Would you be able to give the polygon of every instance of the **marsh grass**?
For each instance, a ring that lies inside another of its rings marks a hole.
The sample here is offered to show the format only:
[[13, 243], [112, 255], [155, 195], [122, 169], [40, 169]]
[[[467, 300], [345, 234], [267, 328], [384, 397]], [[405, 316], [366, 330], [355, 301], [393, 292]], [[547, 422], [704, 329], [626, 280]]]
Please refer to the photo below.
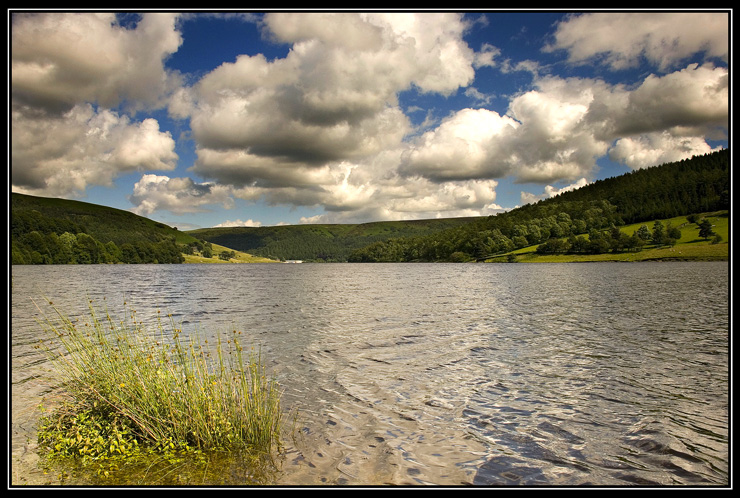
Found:
[[99, 461], [154, 452], [193, 451], [245, 451], [255, 454], [269, 454], [280, 447], [282, 416], [280, 402], [281, 393], [277, 381], [267, 375], [260, 353], [253, 350], [245, 351], [240, 341], [241, 332], [235, 330], [218, 335], [214, 345], [196, 331], [185, 336], [171, 316], [161, 317], [159, 310], [152, 330], [137, 320], [136, 311], [128, 311], [124, 320], [114, 319], [107, 310], [99, 311], [90, 300], [88, 316], [73, 321], [49, 302], [52, 313], [39, 321], [50, 337], [38, 346], [48, 353], [67, 400], [40, 423], [39, 445], [55, 455], [81, 457], [86, 460]]

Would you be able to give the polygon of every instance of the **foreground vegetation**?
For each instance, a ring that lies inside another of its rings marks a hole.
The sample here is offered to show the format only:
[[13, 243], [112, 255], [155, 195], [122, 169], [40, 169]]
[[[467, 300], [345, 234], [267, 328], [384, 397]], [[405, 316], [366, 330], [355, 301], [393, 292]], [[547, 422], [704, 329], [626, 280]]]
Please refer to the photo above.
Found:
[[244, 350], [237, 330], [217, 338], [214, 345], [196, 333], [186, 336], [170, 317], [157, 319], [154, 329], [147, 329], [132, 310], [124, 320], [118, 321], [107, 312], [98, 311], [91, 301], [87, 318], [73, 321], [50, 304], [53, 314], [41, 322], [49, 338], [38, 346], [48, 353], [59, 381], [63, 387], [64, 398], [40, 424], [39, 447], [54, 459], [71, 459], [95, 468], [101, 475], [108, 475], [122, 462], [147, 458], [153, 455], [201, 455], [219, 451], [243, 451], [256, 457], [269, 456], [280, 447], [280, 435], [283, 419], [280, 403], [281, 391], [275, 379], [268, 377], [258, 352]]

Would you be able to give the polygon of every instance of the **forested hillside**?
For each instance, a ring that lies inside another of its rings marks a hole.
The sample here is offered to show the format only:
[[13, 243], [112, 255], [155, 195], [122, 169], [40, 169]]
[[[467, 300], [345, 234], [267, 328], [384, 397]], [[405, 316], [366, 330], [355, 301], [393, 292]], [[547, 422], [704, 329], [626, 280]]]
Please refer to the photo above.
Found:
[[619, 217], [626, 223], [634, 223], [653, 219], [668, 218], [680, 215], [713, 211], [729, 208], [730, 194], [730, 157], [729, 148], [720, 151], [654, 167], [636, 170], [620, 176], [597, 181], [583, 188], [564, 193], [557, 197], [544, 202], [607, 200], [616, 207]]
[[[547, 243], [542, 250], [550, 253], [565, 252], [594, 254], [612, 251], [637, 251], [648, 239], [635, 236], [628, 237], [617, 228], [625, 224], [704, 212], [729, 209], [730, 191], [729, 150], [725, 150], [677, 162], [636, 171], [589, 185], [534, 204], [529, 204], [505, 213], [475, 220], [465, 225], [422, 237], [393, 239], [378, 242], [352, 252], [348, 261], [357, 262], [431, 261], [458, 261], [479, 260], [527, 246]], [[660, 235], [658, 242], [671, 244], [672, 237]]]
[[353, 250], [364, 247], [375, 242], [396, 238], [426, 235], [468, 223], [475, 218], [450, 218], [446, 219], [378, 222], [359, 224], [302, 225], [261, 227], [236, 227], [201, 229], [186, 232], [201, 239], [255, 255], [281, 260], [296, 260], [334, 262], [345, 262]]
[[46, 198], [11, 193], [11, 264], [126, 263], [183, 263], [182, 245], [197, 242], [194, 238], [168, 226], [125, 211], [83, 202], [60, 199]]

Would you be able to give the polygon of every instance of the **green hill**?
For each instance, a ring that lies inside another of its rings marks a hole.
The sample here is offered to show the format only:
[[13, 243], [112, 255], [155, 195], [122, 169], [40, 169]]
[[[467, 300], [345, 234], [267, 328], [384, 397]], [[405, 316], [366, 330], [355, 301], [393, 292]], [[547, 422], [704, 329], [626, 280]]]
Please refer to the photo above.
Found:
[[394, 238], [426, 235], [469, 223], [473, 218], [451, 218], [445, 219], [375, 222], [360, 224], [324, 224], [254, 227], [232, 227], [199, 229], [186, 232], [191, 235], [204, 240], [256, 255], [281, 260], [294, 260], [336, 262], [346, 261], [353, 250], [364, 247], [375, 242]]
[[11, 193], [11, 260], [13, 264], [118, 263], [183, 263], [182, 247], [197, 240], [192, 237], [166, 225], [126, 211], [85, 202], [62, 199], [48, 198]]
[[[717, 152], [641, 170], [593, 183], [579, 189], [493, 216], [475, 219], [466, 224], [422, 237], [394, 239], [376, 242], [352, 252], [348, 259], [357, 262], [430, 261], [454, 261], [487, 260], [528, 247], [543, 245], [541, 253], [603, 254], [609, 252], [636, 251], [650, 239], [640, 241], [613, 230], [628, 223], [647, 222], [692, 214], [728, 210], [730, 202], [729, 150], [725, 149]], [[668, 237], [658, 245], [670, 245], [672, 237]]]
[[274, 227], [243, 227], [199, 229], [187, 233], [211, 242], [262, 256], [286, 260], [373, 262], [482, 260], [528, 247], [536, 247], [550, 239], [588, 233], [593, 230], [604, 231], [614, 226], [729, 209], [729, 150], [725, 149], [717, 152], [641, 170], [595, 182], [577, 190], [493, 216], [485, 217], [386, 222], [346, 225], [301, 225]]
[[[634, 252], [643, 248], [684, 243], [682, 235], [638, 241], [635, 235], [619, 229], [627, 224], [649, 223], [699, 213], [729, 211], [730, 195], [729, 150], [724, 150], [595, 182], [580, 189], [494, 216], [353, 224], [212, 228], [184, 232], [126, 211], [78, 201], [37, 197], [13, 193], [11, 197], [11, 258], [13, 264], [76, 263], [174, 263], [224, 261], [236, 262], [280, 260], [375, 262], [499, 260], [504, 255], [528, 252], [534, 257], [559, 257], [566, 254], [592, 257], [596, 254]], [[682, 221], [682, 227], [699, 221]]]

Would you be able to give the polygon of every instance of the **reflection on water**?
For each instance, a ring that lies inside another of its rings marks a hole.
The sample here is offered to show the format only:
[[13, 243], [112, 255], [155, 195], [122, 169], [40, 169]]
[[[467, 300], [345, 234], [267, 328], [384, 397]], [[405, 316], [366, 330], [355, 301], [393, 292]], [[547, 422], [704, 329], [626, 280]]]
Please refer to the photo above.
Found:
[[37, 401], [51, 388], [44, 367], [29, 345], [38, 337], [32, 298], [48, 297], [70, 313], [85, 310], [86, 295], [117, 310], [125, 300], [144, 321], [161, 309], [174, 314], [185, 326], [211, 333], [238, 327], [261, 352], [285, 389], [284, 406], [299, 410], [298, 437], [289, 439], [275, 485], [602, 485], [728, 485], [728, 266], [724, 263], [672, 263], [606, 264], [527, 265], [363, 264], [110, 266], [13, 267], [12, 322], [13, 451], [15, 458], [34, 464], [33, 448], [23, 448], [35, 425]]

